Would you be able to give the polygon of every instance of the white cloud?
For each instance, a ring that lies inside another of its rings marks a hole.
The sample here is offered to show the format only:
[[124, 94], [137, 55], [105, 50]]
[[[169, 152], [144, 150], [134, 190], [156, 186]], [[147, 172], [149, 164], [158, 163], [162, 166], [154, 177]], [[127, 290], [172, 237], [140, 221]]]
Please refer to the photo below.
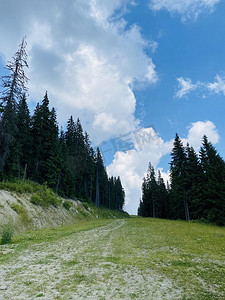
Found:
[[208, 138], [208, 140], [215, 144], [219, 142], [219, 136], [218, 132], [214, 123], [210, 121], [204, 121], [206, 122], [201, 121], [197, 121], [199, 122], [192, 123], [188, 133], [188, 135], [187, 139], [183, 139], [184, 144], [188, 143], [187, 142], [197, 150], [199, 150], [200, 147], [202, 143], [202, 138], [205, 134]]
[[207, 88], [208, 86], [208, 89], [212, 92], [214, 92], [218, 94], [222, 92], [225, 97], [225, 77], [222, 77], [217, 74], [215, 78], [215, 81], [212, 83], [208, 83]]
[[198, 86], [198, 84], [193, 84], [191, 80], [191, 79], [188, 78], [184, 79], [183, 77], [179, 77], [178, 79], [177, 77], [178, 85], [179, 83], [177, 94], [176, 92], [176, 97], [181, 98], [197, 88]]
[[[136, 131], [131, 134], [133, 141], [134, 145], [134, 149], [130, 150], [126, 152], [118, 151], [115, 155], [113, 162], [107, 167], [107, 171], [109, 175], [120, 176], [122, 181], [123, 186], [125, 190], [126, 196], [126, 204], [125, 208], [129, 213], [133, 214], [137, 214], [137, 209], [141, 195], [141, 187], [142, 181], [147, 169], [150, 160], [155, 169], [160, 161], [161, 157], [167, 154], [171, 151], [172, 147], [173, 141], [164, 142], [156, 133], [153, 128], [143, 128]], [[166, 179], [168, 174], [162, 172], [163, 177]]]
[[[132, 133], [131, 137], [133, 138], [134, 148], [133, 150], [129, 150], [125, 152], [120, 151], [116, 152], [114, 160], [107, 168], [108, 175], [120, 176], [126, 195], [126, 202], [125, 209], [131, 214], [136, 214], [141, 196], [141, 190], [142, 180], [146, 173], [150, 161], [156, 171], [159, 168], [166, 183], [169, 179], [169, 171], [164, 172], [162, 168], [159, 167], [161, 158], [171, 152], [174, 140], [165, 141], [157, 135], [153, 128], [143, 128]], [[215, 125], [210, 121], [206, 121], [204, 122], [200, 121], [191, 124], [191, 126], [188, 132], [188, 137], [182, 139], [185, 146], [188, 143], [197, 150], [198, 150], [202, 142], [202, 138], [204, 134], [207, 135], [208, 139], [214, 144], [219, 141], [219, 136]]]
[[151, 10], [156, 11], [158, 11], [164, 9], [168, 11], [173, 14], [173, 13], [177, 13], [181, 15], [184, 22], [187, 19], [192, 18], [196, 19], [200, 15], [199, 14], [207, 12], [211, 13], [214, 9], [216, 4], [220, 2], [220, 0], [150, 0], [150, 4], [149, 5]]
[[218, 94], [222, 93], [225, 97], [225, 77], [217, 74], [214, 81], [215, 82], [209, 83], [198, 81], [196, 83], [192, 83], [192, 80], [189, 78], [185, 79], [182, 77], [177, 78], [178, 83], [178, 87], [175, 95], [177, 98], [181, 98], [185, 96], [195, 90], [199, 89], [203, 92], [203, 96], [202, 96], [205, 100], [206, 96], [205, 92], [210, 92], [210, 94], [214, 94], [212, 93]]
[[134, 116], [136, 100], [132, 90], [135, 81], [151, 83], [155, 83], [157, 79], [154, 62], [146, 53], [145, 49], [154, 46], [154, 42], [148, 41], [143, 38], [139, 27], [135, 25], [127, 29], [125, 21], [120, 13], [114, 12], [123, 11], [126, 6], [135, 5], [135, 2], [117, 0], [113, 1], [93, 0], [86, 1], [76, 0], [63, 1], [59, 0], [39, 1], [22, 0], [18, 1], [9, 0], [0, 2], [0, 17], [1, 55], [6, 61], [11, 58], [23, 36], [27, 36], [30, 71], [28, 75], [31, 79], [29, 89], [30, 98], [41, 101], [47, 89], [51, 104], [57, 108], [59, 122], [65, 122], [72, 113], [75, 118], [79, 116], [83, 125], [90, 135], [93, 142], [98, 143], [113, 136], [117, 136], [135, 129], [139, 122]]

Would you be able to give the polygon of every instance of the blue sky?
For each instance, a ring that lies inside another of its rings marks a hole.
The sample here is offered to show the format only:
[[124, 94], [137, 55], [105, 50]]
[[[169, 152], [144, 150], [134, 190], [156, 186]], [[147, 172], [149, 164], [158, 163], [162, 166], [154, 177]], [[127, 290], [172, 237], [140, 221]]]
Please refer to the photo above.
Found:
[[80, 117], [83, 126], [89, 133], [95, 147], [100, 144], [109, 175], [120, 176], [126, 192], [126, 210], [130, 213], [136, 213], [141, 193], [141, 182], [150, 161], [156, 169], [160, 169], [165, 180], [169, 179], [169, 156], [176, 131], [185, 143], [189, 142], [198, 151], [203, 134], [207, 135], [223, 157], [225, 157], [224, 109], [225, 103], [225, 42], [224, 38], [225, 28], [225, 0], [151, 0], [147, 1], [135, 0], [89, 0], [85, 1], [75, 0], [62, 1], [58, 0], [43, 1], [11, 0], [6, 1], [0, 0], [0, 75], [4, 74], [3, 66], [14, 54], [23, 36], [27, 35], [27, 48], [30, 69], [26, 72], [30, 79], [28, 100], [31, 111], [38, 101], [42, 100], [47, 89], [51, 103], [57, 110], [59, 124], [64, 126], [69, 116]]

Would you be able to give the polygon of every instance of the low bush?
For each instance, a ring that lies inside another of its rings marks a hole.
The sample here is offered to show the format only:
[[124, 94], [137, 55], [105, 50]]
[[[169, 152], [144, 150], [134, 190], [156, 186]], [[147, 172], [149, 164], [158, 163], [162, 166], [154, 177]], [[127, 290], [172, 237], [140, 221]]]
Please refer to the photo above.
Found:
[[12, 202], [11, 207], [18, 215], [25, 214], [23, 213], [27, 211], [22, 206], [15, 203], [13, 203]]
[[48, 188], [46, 184], [42, 186], [40, 184], [38, 192], [32, 194], [31, 199], [31, 203], [36, 204], [34, 205], [39, 205], [43, 207], [48, 207], [51, 205], [55, 206], [53, 207], [58, 207], [60, 203], [61, 202], [56, 194], [49, 188]]
[[71, 206], [72, 208], [72, 203], [70, 201], [66, 200], [63, 202], [63, 206], [66, 210], [70, 210]]
[[90, 208], [90, 204], [85, 202], [82, 203], [82, 204], [84, 208], [88, 210]]
[[40, 187], [41, 186], [37, 183], [31, 181], [25, 180], [26, 181], [20, 180], [16, 180], [12, 181], [4, 181], [0, 182], [0, 189], [8, 190], [9, 191], [13, 191], [20, 194], [25, 193], [34, 193], [38, 191]]
[[11, 243], [12, 238], [14, 233], [14, 226], [10, 222], [8, 223], [3, 225], [1, 237], [1, 243], [2, 245]]

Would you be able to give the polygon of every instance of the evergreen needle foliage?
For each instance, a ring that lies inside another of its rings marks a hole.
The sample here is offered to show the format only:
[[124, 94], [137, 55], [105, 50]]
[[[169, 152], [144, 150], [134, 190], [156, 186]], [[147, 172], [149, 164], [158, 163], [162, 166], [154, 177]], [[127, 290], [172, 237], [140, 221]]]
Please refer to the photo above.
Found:
[[163, 181], [159, 174], [158, 181], [155, 177], [154, 169], [150, 163], [147, 175], [143, 180], [142, 189], [142, 198], [139, 205], [138, 214], [145, 217], [153, 217], [188, 220], [196, 220], [213, 223], [217, 225], [225, 225], [225, 162], [213, 146], [204, 135], [202, 146], [198, 155], [193, 148], [188, 145], [184, 147], [182, 142], [177, 133], [174, 142], [174, 146], [171, 153], [170, 173], [171, 185], [166, 189]]
[[[47, 91], [41, 103], [37, 103], [34, 113], [31, 117], [28, 107], [26, 96], [27, 89], [25, 85], [28, 80], [24, 72], [24, 67], [28, 67], [26, 62], [27, 56], [25, 50], [26, 44], [23, 40], [11, 63], [7, 68], [9, 75], [2, 77], [3, 87], [0, 108], [0, 188], [10, 189], [10, 183], [19, 180], [16, 185], [16, 192], [28, 192], [35, 193], [32, 197], [31, 201], [37, 205], [48, 206], [50, 205], [59, 206], [58, 199], [48, 187], [61, 196], [73, 198], [81, 198], [93, 203], [98, 207], [105, 207], [119, 211], [123, 209], [125, 198], [125, 194], [119, 177], [108, 177], [103, 161], [101, 153], [99, 149], [95, 152], [91, 145], [88, 134], [84, 132], [79, 118], [75, 122], [72, 115], [69, 118], [65, 132], [63, 130], [59, 131], [56, 112], [54, 108], [50, 109]], [[26, 187], [25, 179], [42, 184], [46, 183], [48, 185], [43, 189], [34, 185]], [[34, 189], [31, 191], [27, 189]]]

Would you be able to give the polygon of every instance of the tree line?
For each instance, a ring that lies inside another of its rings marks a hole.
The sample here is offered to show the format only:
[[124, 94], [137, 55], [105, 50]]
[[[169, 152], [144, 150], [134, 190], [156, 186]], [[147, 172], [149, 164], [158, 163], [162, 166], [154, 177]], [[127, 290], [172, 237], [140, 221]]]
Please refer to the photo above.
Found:
[[27, 90], [26, 85], [29, 79], [25, 76], [24, 67], [28, 67], [26, 60], [27, 56], [25, 51], [26, 43], [24, 38], [18, 50], [15, 54], [12, 61], [5, 67], [8, 71], [9, 75], [1, 77], [2, 81], [2, 87], [0, 107], [0, 180], [27, 179], [43, 184], [45, 183], [63, 197], [80, 198], [94, 202], [97, 207], [102, 206], [112, 209], [122, 210], [124, 205], [125, 195], [120, 178], [110, 177], [107, 174], [99, 148], [95, 152], [91, 145], [87, 132], [84, 132], [79, 118], [75, 121], [72, 116], [68, 119], [66, 130], [59, 130], [57, 120], [56, 109], [49, 109], [49, 101], [47, 91], [41, 103], [37, 104], [32, 117], [27, 104]]
[[196, 153], [193, 147], [188, 144], [185, 148], [180, 138], [177, 133], [171, 154], [170, 171], [170, 183], [166, 186], [159, 171], [157, 179], [154, 169], [150, 163], [146, 176], [143, 178], [142, 189], [142, 198], [139, 205], [138, 211], [138, 215], [146, 217], [154, 217], [170, 219], [196, 220], [200, 220], [213, 223], [219, 225], [225, 225], [225, 162], [212, 144], [205, 135], [204, 135], [199, 153]]

